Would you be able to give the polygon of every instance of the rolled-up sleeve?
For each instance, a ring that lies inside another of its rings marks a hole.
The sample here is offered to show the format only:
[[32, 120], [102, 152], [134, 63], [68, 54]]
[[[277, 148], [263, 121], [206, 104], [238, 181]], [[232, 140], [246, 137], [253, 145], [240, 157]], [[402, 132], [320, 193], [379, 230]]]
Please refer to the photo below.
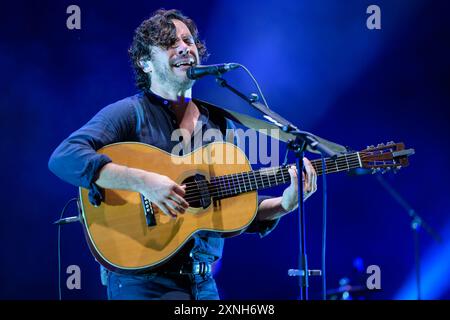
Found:
[[87, 123], [81, 128], [74, 132], [57, 147], [49, 159], [48, 166], [51, 172], [63, 180], [76, 186], [85, 188], [89, 190], [89, 200], [94, 205], [99, 205], [102, 200], [102, 194], [101, 190], [95, 183], [101, 168], [112, 160], [106, 155], [97, 153], [96, 151], [106, 145], [121, 141], [126, 141], [130, 133], [130, 128], [132, 128], [133, 116], [132, 107], [128, 106], [123, 102], [118, 102], [104, 108], [98, 113]]
[[[265, 220], [261, 221], [257, 219], [254, 219], [252, 223], [249, 225], [245, 231], [247, 233], [258, 233], [260, 236], [262, 238], [269, 234], [274, 228], [278, 225], [280, 218], [276, 218], [278, 219], [270, 220]], [[258, 197], [258, 208], [259, 206], [263, 200], [272, 198], [270, 196], [260, 195]]]

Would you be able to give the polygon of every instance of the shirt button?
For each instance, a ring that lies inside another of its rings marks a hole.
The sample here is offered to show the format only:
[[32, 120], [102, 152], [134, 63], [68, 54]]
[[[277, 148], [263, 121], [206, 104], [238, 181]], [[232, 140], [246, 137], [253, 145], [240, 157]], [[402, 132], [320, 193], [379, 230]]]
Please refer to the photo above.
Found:
[[168, 101], [166, 100], [165, 99], [163, 103], [166, 105], [168, 104]]

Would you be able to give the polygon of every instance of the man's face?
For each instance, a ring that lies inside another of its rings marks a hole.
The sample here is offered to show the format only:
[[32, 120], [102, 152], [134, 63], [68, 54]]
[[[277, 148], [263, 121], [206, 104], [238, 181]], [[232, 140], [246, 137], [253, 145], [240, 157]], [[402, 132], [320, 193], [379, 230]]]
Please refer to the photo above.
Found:
[[191, 88], [194, 83], [195, 82], [187, 78], [186, 73], [187, 69], [194, 65], [198, 65], [199, 57], [198, 50], [194, 42], [194, 38], [186, 25], [179, 20], [173, 20], [173, 22], [176, 28], [177, 40], [170, 48], [166, 49], [158, 47], [152, 47], [152, 59], [150, 62], [152, 72], [151, 75], [151, 80], [152, 86], [167, 86], [181, 91]]

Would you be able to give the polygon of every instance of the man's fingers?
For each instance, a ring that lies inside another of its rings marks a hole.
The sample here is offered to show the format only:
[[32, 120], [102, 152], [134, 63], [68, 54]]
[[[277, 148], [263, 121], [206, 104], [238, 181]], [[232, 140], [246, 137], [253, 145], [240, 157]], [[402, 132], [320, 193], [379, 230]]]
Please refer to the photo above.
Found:
[[[315, 170], [310, 161], [306, 158], [304, 158], [303, 161], [304, 165], [304, 169], [302, 173], [302, 175], [303, 189], [306, 196], [307, 197], [308, 197], [317, 190], [317, 174]], [[297, 170], [295, 166], [290, 166], [292, 167], [289, 167], [288, 171], [291, 177], [291, 186], [294, 182], [293, 179], [298, 180], [297, 174]]]
[[310, 192], [311, 184], [311, 177], [308, 173], [307, 170], [305, 175], [305, 172], [302, 172], [302, 176], [303, 186], [304, 192]]
[[176, 218], [176, 215], [163, 203], [160, 202], [156, 203], [160, 210], [166, 215], [173, 218]]
[[311, 191], [316, 192], [317, 190], [317, 174], [314, 169], [313, 176], [313, 190]]
[[[289, 173], [291, 177], [291, 179], [295, 179], [296, 180], [298, 179], [297, 175], [297, 171], [295, 166], [291, 166], [288, 170]], [[292, 180], [291, 182], [293, 182]]]
[[173, 191], [181, 196], [184, 196], [186, 192], [186, 185], [183, 185], [181, 186], [177, 184], [176, 183], [173, 189]]
[[167, 202], [166, 200], [166, 205], [173, 211], [171, 212], [179, 213], [183, 214], [185, 212], [185, 208], [184, 208], [174, 201], [170, 200], [168, 200]]
[[175, 193], [171, 193], [173, 194], [169, 195], [169, 199], [173, 200], [177, 204], [185, 209], [187, 209], [189, 207], [189, 203], [181, 196]]
[[311, 163], [307, 158], [303, 158], [303, 159], [305, 170], [307, 174], [307, 182], [305, 188], [306, 192], [311, 192], [314, 190], [316, 183], [316, 174], [314, 168]]
[[297, 171], [295, 166], [292, 166], [288, 168], [288, 171], [290, 175], [291, 182], [291, 186], [295, 186], [296, 189], [298, 185], [297, 181], [298, 181]]

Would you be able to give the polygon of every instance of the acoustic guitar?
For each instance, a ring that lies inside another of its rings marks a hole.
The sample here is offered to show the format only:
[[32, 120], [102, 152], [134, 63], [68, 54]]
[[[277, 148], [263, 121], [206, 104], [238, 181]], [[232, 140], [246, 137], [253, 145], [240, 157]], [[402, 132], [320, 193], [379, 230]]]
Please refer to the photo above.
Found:
[[[238, 234], [252, 222], [256, 215], [258, 203], [257, 191], [290, 183], [289, 165], [253, 170], [244, 152], [235, 145], [225, 142], [214, 142], [183, 156], [175, 156], [153, 146], [134, 142], [126, 142], [107, 145], [97, 152], [109, 156], [114, 163], [158, 173], [167, 176], [179, 184], [186, 184], [185, 198], [190, 205], [186, 212], [174, 219], [164, 214], [157, 206], [137, 192], [121, 190], [105, 189], [101, 206], [95, 207], [88, 201], [88, 190], [80, 187], [80, 196], [82, 211], [82, 221], [89, 246], [97, 261], [110, 270], [133, 273], [140, 272], [153, 268], [165, 262], [172, 256], [198, 231], [211, 231], [224, 237]], [[383, 170], [396, 170], [408, 165], [408, 156], [414, 153], [414, 149], [405, 149], [404, 143], [390, 143], [371, 146], [362, 151], [343, 154], [334, 159], [326, 158], [324, 171], [321, 159], [311, 161], [318, 175], [351, 170], [357, 168], [371, 169], [375, 172]]]

